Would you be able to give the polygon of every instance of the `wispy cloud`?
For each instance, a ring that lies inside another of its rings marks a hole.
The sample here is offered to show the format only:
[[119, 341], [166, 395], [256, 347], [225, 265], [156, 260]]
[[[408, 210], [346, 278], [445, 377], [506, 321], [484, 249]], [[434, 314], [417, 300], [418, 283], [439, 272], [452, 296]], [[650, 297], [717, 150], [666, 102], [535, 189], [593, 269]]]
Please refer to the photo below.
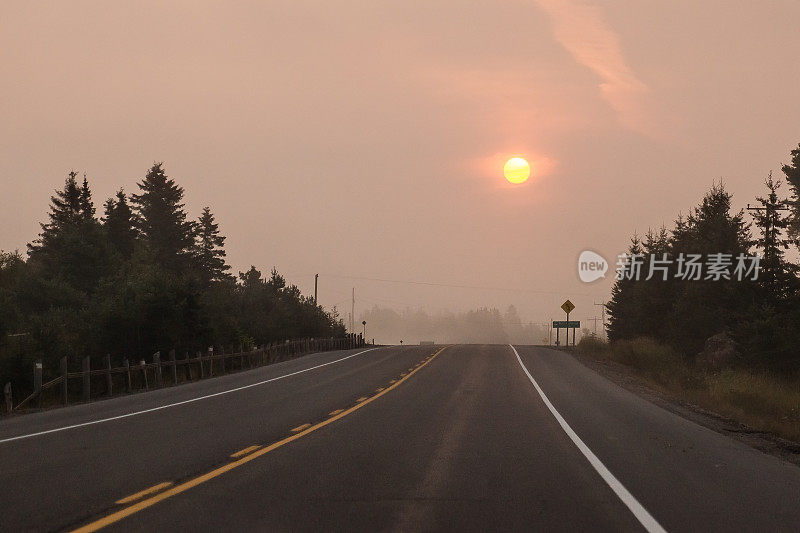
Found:
[[653, 127], [648, 117], [649, 112], [647, 102], [650, 89], [636, 75], [625, 61], [618, 38], [605, 21], [601, 9], [597, 6], [588, 2], [577, 0], [535, 0], [539, 6], [547, 12], [551, 19], [555, 38], [573, 57], [579, 63], [594, 71], [600, 78], [599, 88], [603, 97], [617, 113], [621, 124], [633, 130], [651, 135]]

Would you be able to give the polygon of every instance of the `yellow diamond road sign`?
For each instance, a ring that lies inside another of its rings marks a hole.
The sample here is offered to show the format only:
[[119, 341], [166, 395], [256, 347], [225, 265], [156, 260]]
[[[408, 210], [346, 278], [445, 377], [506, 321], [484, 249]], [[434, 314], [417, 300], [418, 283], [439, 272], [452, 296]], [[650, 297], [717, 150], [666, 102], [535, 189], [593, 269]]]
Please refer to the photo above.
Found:
[[569, 300], [566, 300], [561, 306], [562, 309], [567, 313], [569, 313], [575, 309], [575, 305]]

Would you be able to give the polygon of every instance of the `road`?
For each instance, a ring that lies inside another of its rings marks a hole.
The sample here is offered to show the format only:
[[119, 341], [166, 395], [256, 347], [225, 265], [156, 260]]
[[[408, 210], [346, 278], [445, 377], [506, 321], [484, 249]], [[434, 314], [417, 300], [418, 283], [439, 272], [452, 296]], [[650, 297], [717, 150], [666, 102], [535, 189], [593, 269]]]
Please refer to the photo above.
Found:
[[700, 426], [652, 404], [606, 380], [565, 353], [540, 347], [458, 345], [449, 347], [411, 346], [321, 353], [249, 371], [152, 392], [0, 420], [0, 531], [93, 530], [104, 526], [109, 530], [414, 531], [643, 531], [796, 531], [800, 522], [800, 468]]

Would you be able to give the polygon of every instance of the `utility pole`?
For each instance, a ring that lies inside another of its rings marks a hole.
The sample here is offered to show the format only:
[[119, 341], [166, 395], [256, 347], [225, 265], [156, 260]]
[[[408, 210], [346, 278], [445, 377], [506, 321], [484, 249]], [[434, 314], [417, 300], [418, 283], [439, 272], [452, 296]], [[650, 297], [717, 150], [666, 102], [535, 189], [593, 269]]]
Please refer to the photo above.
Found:
[[317, 304], [317, 297], [318, 281], [319, 273], [315, 274], [315, 286], [314, 297], [314, 301], [315, 307]]
[[352, 297], [351, 312], [350, 329], [352, 333], [355, 333], [354, 326], [354, 318], [355, 296], [355, 290], [353, 286], [352, 291]]
[[[605, 322], [605, 318], [606, 302], [601, 302], [603, 303], [593, 303], [593, 305], [597, 306], [601, 306], [601, 314], [603, 338], [605, 338], [606, 331]], [[595, 334], [596, 332], [596, 321], [595, 323]]]
[[599, 318], [597, 317], [593, 317], [587, 320], [592, 320], [594, 325], [594, 332], [595, 338], [597, 335], [597, 322]]

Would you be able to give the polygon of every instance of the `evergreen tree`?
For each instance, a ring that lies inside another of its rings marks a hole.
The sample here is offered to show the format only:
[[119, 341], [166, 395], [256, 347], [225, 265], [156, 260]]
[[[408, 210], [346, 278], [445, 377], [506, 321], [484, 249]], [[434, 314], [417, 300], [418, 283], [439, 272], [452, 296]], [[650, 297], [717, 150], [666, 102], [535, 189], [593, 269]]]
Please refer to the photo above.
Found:
[[[713, 187], [687, 217], [679, 217], [670, 236], [664, 227], [657, 233], [649, 232], [643, 244], [634, 237], [629, 251], [630, 255], [643, 253], [638, 280], [631, 261], [625, 265], [624, 276], [615, 283], [607, 309], [610, 316], [608, 334], [611, 341], [641, 336], [649, 336], [673, 346], [690, 358], [702, 349], [705, 339], [717, 333], [734, 330], [755, 300], [754, 285], [745, 281], [738, 281], [733, 274], [738, 254], [747, 254], [752, 243], [743, 211], [731, 212], [732, 197], [721, 184]], [[723, 262], [727, 258], [728, 278], [709, 276], [708, 268], [714, 257]], [[690, 274], [689, 258], [698, 262], [698, 275]]]
[[631, 239], [631, 243], [628, 249], [626, 262], [620, 266], [620, 271], [612, 288], [611, 298], [606, 305], [606, 309], [609, 316], [607, 330], [608, 339], [612, 342], [619, 340], [632, 338], [641, 334], [637, 322], [639, 315], [636, 309], [637, 303], [634, 294], [637, 282], [635, 278], [633, 259], [644, 253], [639, 236], [635, 235]]
[[791, 214], [789, 220], [788, 230], [790, 235], [795, 238], [800, 237], [800, 143], [798, 147], [791, 151], [791, 163], [782, 166], [782, 170], [791, 189], [791, 199], [787, 202], [791, 209]]
[[81, 205], [85, 203], [85, 193], [78, 185], [76, 180], [77, 172], [71, 171], [68, 175], [63, 190], [57, 190], [54, 196], [51, 196], [51, 206], [49, 215], [49, 222], [40, 224], [42, 230], [39, 238], [28, 244], [29, 253], [33, 254], [42, 250], [50, 248], [59, 235], [69, 228], [77, 227], [83, 217], [84, 212]]
[[138, 185], [142, 192], [131, 196], [131, 200], [136, 214], [136, 226], [153, 259], [159, 264], [173, 271], [177, 271], [189, 266], [190, 253], [193, 245], [193, 224], [186, 220], [187, 216], [182, 202], [184, 190], [165, 174], [161, 163], [156, 163], [148, 172], [143, 181]]
[[[693, 209], [683, 223], [677, 225], [671, 240], [673, 258], [683, 254], [686, 259], [692, 254], [698, 254], [703, 264], [702, 278], [695, 280], [682, 280], [674, 284], [672, 292], [673, 303], [671, 316], [665, 317], [668, 322], [664, 339], [690, 359], [701, 351], [707, 338], [722, 332], [735, 332], [737, 325], [755, 300], [754, 285], [746, 280], [738, 281], [733, 274], [737, 256], [748, 253], [753, 242], [750, 236], [749, 224], [745, 221], [743, 209], [732, 213], [732, 196], [721, 183], [713, 186], [698, 206]], [[723, 254], [730, 259], [730, 279], [708, 279], [708, 262], [717, 254]]]
[[84, 175], [79, 195], [79, 217], [82, 223], [86, 223], [95, 222], [95, 209], [93, 203], [92, 196], [86, 176]]
[[226, 253], [224, 249], [225, 237], [220, 234], [218, 225], [215, 221], [209, 207], [205, 207], [196, 226], [195, 237], [194, 258], [201, 277], [207, 283], [217, 281], [232, 281], [232, 277], [228, 272], [230, 268], [225, 261]]
[[136, 230], [134, 226], [135, 219], [132, 211], [129, 205], [124, 191], [121, 188], [116, 195], [116, 199], [110, 197], [105, 204], [105, 209], [104, 226], [109, 243], [113, 249], [117, 251], [124, 259], [128, 259], [132, 255], [137, 236]]
[[644, 255], [640, 280], [635, 289], [635, 306], [642, 335], [658, 339], [664, 339], [667, 335], [667, 323], [663, 318], [671, 313], [674, 300], [674, 259], [670, 244], [670, 236], [665, 226], [661, 226], [658, 232], [648, 231], [642, 244]]
[[750, 226], [745, 222], [743, 209], [736, 213], [731, 213], [732, 195], [725, 189], [724, 184], [713, 185], [711, 189], [704, 197], [700, 205], [695, 208], [688, 217], [685, 235], [687, 241], [678, 244], [689, 248], [696, 253], [710, 254], [717, 253], [727, 253], [735, 255], [739, 253], [747, 253], [752, 243], [749, 230]]
[[264, 284], [261, 273], [255, 266], [251, 266], [251, 267], [246, 273], [239, 272], [239, 278], [241, 282], [242, 287], [247, 290], [251, 289], [256, 288]]
[[785, 252], [793, 241], [785, 236], [789, 223], [789, 219], [783, 215], [788, 201], [778, 197], [778, 190], [781, 185], [780, 181], [774, 181], [771, 171], [765, 182], [768, 192], [767, 196], [755, 198], [761, 207], [752, 209], [752, 215], [756, 226], [759, 230], [760, 235], [755, 242], [761, 253], [759, 283], [765, 291], [765, 295], [769, 301], [774, 302], [790, 296], [796, 286], [796, 279], [797, 267], [787, 262], [784, 256]]
[[96, 287], [98, 281], [106, 272], [108, 264], [107, 250], [102, 239], [99, 223], [95, 218], [91, 191], [87, 179], [79, 186], [76, 179], [76, 173], [72, 170], [66, 180], [64, 188], [51, 197], [51, 206], [48, 223], [41, 224], [42, 231], [38, 239], [28, 245], [30, 258], [44, 279], [60, 278], [70, 287], [86, 293], [91, 293]]
[[285, 278], [281, 275], [280, 275], [275, 267], [273, 267], [270, 275], [270, 279], [265, 282], [266, 287], [271, 295], [276, 298], [280, 296], [281, 293], [287, 289]]

